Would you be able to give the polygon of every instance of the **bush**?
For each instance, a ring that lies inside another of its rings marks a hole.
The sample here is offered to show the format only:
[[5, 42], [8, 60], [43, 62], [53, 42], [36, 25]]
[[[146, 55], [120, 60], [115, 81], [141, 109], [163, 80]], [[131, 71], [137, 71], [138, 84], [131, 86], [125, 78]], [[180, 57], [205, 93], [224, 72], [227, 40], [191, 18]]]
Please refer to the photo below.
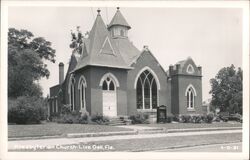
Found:
[[99, 124], [107, 124], [109, 122], [109, 118], [97, 113], [98, 114], [96, 114], [92, 116], [91, 117], [91, 121], [96, 123]]
[[195, 115], [191, 116], [191, 122], [194, 123], [201, 123], [202, 121], [202, 119], [200, 115]]
[[61, 108], [61, 114], [70, 114], [71, 112], [71, 105], [67, 104], [66, 105], [64, 104]]
[[81, 115], [79, 119], [79, 123], [82, 124], [86, 124], [90, 123], [90, 118], [89, 114], [85, 113]]
[[178, 122], [180, 121], [180, 116], [178, 115], [174, 115], [173, 117], [173, 121]]
[[30, 97], [22, 96], [24, 97], [18, 97], [15, 101], [17, 102], [13, 103], [10, 103], [13, 105], [9, 107], [8, 112], [8, 123], [25, 124], [37, 124], [41, 123], [41, 121], [46, 119], [46, 106], [44, 101], [42, 98], [34, 97]]
[[70, 124], [77, 123], [77, 121], [78, 117], [74, 116], [71, 114], [65, 114], [63, 115], [62, 115], [58, 118], [56, 119], [57, 123]]
[[84, 112], [83, 114], [79, 112], [75, 111], [69, 113], [67, 112], [63, 112], [68, 114], [61, 114], [59, 117], [55, 118], [57, 123], [75, 124], [88, 124], [90, 122], [90, 118], [88, 114], [86, 113], [88, 112]]
[[142, 113], [137, 113], [139, 114], [129, 116], [129, 120], [130, 119], [132, 124], [139, 124], [148, 123], [149, 115]]
[[214, 118], [214, 115], [212, 113], [208, 113], [210, 114], [207, 114], [207, 121], [205, 122], [209, 123], [213, 123], [212, 122]]
[[191, 116], [189, 115], [182, 115], [179, 117], [179, 121], [183, 123], [190, 123], [191, 121]]

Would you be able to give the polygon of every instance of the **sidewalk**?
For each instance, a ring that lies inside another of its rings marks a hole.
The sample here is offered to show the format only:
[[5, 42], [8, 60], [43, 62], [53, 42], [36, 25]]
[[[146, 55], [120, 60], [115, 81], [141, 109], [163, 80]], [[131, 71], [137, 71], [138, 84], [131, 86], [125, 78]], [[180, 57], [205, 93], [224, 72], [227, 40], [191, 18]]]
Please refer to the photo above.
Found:
[[94, 137], [74, 138], [65, 138], [49, 139], [29, 140], [28, 140], [8, 141], [8, 149], [11, 150], [15, 150], [17, 145], [18, 146], [37, 146], [35, 145], [42, 146], [49, 146], [77, 144], [81, 143], [94, 142], [102, 141], [117, 140], [139, 139], [152, 138], [172, 137], [181, 136], [203, 135], [219, 134], [234, 133], [240, 133], [243, 131], [240, 129], [236, 130], [237, 129], [232, 130], [228, 130], [212, 131], [189, 132], [184, 132], [168, 133], [148, 134], [127, 135], [126, 135], [106, 136], [98, 137]]

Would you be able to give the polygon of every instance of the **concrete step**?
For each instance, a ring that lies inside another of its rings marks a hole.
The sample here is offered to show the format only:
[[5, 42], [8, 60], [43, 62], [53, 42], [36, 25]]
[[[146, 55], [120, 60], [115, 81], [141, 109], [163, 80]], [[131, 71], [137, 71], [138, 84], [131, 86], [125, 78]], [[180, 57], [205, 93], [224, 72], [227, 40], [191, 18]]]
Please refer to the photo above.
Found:
[[125, 121], [124, 121], [118, 117], [119, 118], [114, 118], [110, 119], [108, 125], [112, 126], [125, 125], [126, 125]]

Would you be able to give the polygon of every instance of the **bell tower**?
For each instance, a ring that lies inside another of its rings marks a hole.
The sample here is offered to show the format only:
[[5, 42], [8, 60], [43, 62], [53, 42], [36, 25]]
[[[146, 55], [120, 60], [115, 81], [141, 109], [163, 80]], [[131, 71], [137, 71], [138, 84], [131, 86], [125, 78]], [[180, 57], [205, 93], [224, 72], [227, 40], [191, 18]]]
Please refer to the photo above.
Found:
[[131, 27], [130, 26], [127, 22], [123, 16], [120, 11], [120, 9], [118, 6], [117, 9], [116, 13], [112, 19], [109, 25], [108, 26], [108, 30], [110, 31], [112, 39], [113, 38], [127, 38], [128, 36], [128, 31]]

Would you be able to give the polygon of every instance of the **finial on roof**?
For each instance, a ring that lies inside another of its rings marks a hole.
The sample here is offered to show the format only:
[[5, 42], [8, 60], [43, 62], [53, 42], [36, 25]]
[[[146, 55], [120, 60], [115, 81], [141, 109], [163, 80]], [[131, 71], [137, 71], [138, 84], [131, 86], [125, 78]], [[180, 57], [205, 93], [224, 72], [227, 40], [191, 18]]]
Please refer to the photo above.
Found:
[[101, 11], [99, 7], [97, 11], [98, 13], [99, 16]]
[[117, 7], [117, 10], [121, 9], [119, 8], [121, 7]]

